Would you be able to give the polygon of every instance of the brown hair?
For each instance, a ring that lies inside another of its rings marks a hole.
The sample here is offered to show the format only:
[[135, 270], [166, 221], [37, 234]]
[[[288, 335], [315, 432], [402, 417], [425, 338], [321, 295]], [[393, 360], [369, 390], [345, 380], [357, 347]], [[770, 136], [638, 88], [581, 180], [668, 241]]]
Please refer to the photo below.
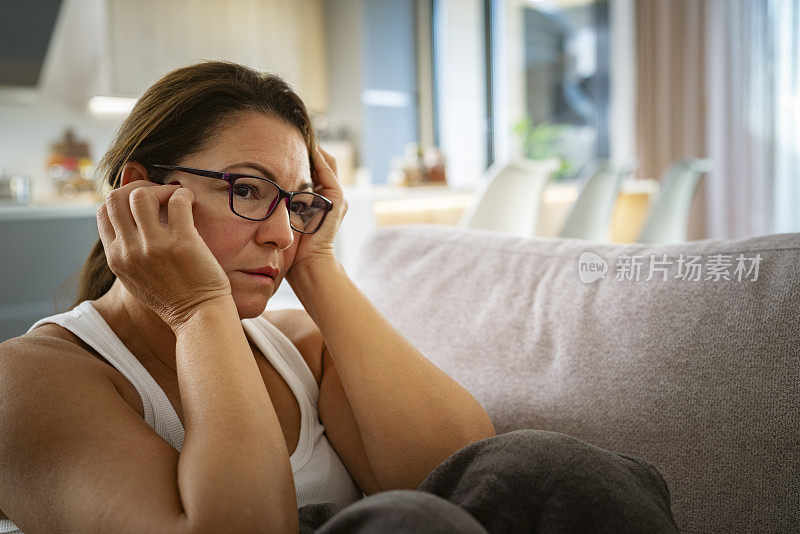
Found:
[[[298, 128], [306, 141], [312, 170], [316, 137], [306, 108], [300, 97], [279, 77], [257, 71], [232, 62], [208, 61], [179, 68], [170, 72], [152, 85], [139, 99], [130, 114], [121, 125], [110, 147], [98, 165], [96, 186], [103, 192], [120, 187], [123, 165], [130, 161], [141, 163], [149, 171], [151, 181], [163, 184], [168, 176], [154, 170], [153, 164], [175, 165], [186, 156], [202, 150], [213, 138], [215, 133], [240, 111], [258, 111], [278, 118]], [[116, 277], [108, 267], [102, 242], [98, 240], [79, 274], [79, 289], [73, 307], [85, 300], [96, 300], [110, 289]]]

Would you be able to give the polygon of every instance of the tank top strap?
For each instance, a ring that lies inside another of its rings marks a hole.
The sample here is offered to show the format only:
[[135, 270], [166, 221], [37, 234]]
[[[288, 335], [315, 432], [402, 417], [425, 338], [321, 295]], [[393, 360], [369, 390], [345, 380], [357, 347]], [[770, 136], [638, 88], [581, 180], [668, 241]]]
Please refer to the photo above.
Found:
[[286, 366], [291, 371], [290, 377], [296, 381], [307, 395], [310, 403], [316, 408], [319, 395], [319, 387], [315, 378], [307, 363], [294, 344], [284, 333], [271, 323], [263, 315], [250, 319], [243, 319], [242, 323], [248, 333], [261, 339], [276, 350], [264, 354], [275, 366], [274, 357], [279, 357], [282, 365]]
[[308, 464], [320, 435], [324, 432], [324, 428], [320, 422], [317, 409], [319, 390], [317, 383], [310, 369], [296, 347], [281, 331], [262, 316], [241, 321], [244, 329], [278, 373], [282, 376], [293, 393], [298, 403], [301, 415], [301, 429], [296, 449], [290, 457], [290, 462], [295, 473]]
[[184, 438], [184, 430], [176, 413], [164, 392], [138, 360], [121, 341], [88, 299], [69, 311], [41, 319], [29, 328], [28, 332], [44, 323], [55, 323], [70, 331], [93, 348], [134, 385], [142, 400], [145, 421], [164, 439], [180, 452]]

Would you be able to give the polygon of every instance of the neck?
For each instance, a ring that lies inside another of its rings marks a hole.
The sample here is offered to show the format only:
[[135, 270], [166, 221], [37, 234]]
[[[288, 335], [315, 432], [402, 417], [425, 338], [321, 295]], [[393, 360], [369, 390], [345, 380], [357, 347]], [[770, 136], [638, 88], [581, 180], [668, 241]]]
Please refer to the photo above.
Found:
[[129, 350], [143, 363], [143, 359], [148, 359], [164, 366], [175, 372], [176, 368], [175, 346], [177, 341], [174, 333], [166, 323], [154, 312], [140, 301], [126, 289], [117, 278], [107, 293], [93, 302], [94, 306]]

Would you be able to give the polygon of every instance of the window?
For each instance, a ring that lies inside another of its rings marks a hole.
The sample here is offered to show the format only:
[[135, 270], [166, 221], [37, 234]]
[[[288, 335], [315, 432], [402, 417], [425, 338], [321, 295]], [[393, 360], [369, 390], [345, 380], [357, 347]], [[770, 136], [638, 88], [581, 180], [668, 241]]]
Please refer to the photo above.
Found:
[[555, 179], [571, 179], [588, 162], [609, 157], [609, 132], [607, 118], [609, 103], [609, 85], [608, 2], [604, 0], [487, 0], [491, 49], [492, 109], [494, 154], [497, 159], [524, 157], [535, 159], [554, 157], [561, 159], [562, 167]]

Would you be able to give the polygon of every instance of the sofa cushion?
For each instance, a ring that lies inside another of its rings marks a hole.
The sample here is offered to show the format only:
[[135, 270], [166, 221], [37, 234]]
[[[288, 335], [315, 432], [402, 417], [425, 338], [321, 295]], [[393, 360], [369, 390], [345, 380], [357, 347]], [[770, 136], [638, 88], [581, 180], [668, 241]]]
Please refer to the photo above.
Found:
[[[669, 484], [676, 521], [683, 532], [788, 532], [800, 525], [800, 415], [800, 234], [781, 234], [734, 241], [705, 240], [673, 245], [601, 244], [569, 239], [524, 239], [483, 231], [434, 226], [408, 226], [379, 229], [365, 244], [354, 278], [378, 310], [430, 360], [470, 391], [489, 413], [498, 433], [524, 428], [545, 429], [569, 434], [604, 448], [641, 457], [657, 467]], [[632, 266], [640, 264], [638, 280]]]

